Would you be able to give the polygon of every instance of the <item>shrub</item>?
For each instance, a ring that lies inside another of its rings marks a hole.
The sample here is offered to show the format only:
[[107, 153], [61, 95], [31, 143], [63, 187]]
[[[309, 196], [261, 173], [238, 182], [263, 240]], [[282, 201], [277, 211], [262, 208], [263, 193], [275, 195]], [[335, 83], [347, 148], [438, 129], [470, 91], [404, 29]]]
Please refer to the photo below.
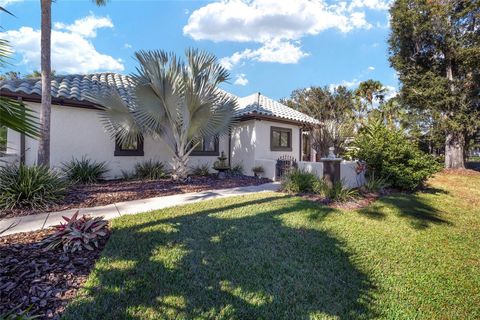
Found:
[[293, 193], [302, 193], [313, 192], [314, 188], [318, 187], [318, 179], [315, 174], [306, 171], [301, 169], [294, 169], [287, 173], [284, 177], [282, 184], [282, 190], [286, 192]]
[[0, 169], [0, 209], [9, 209], [27, 207], [38, 209], [45, 208], [62, 200], [64, 197], [68, 184], [58, 173], [51, 170], [46, 167], [40, 166], [28, 166], [22, 164], [18, 165], [8, 165]]
[[363, 186], [364, 189], [369, 192], [382, 192], [387, 186], [388, 188], [388, 183], [386, 178], [375, 176], [375, 175], [374, 171], [370, 173], [369, 178], [368, 176], [366, 182]]
[[103, 220], [103, 217], [97, 217], [93, 218], [86, 215], [78, 218], [79, 212], [78, 210], [71, 218], [63, 217], [66, 223], [55, 226], [56, 230], [55, 233], [43, 240], [42, 244], [46, 246], [45, 250], [51, 250], [60, 246], [63, 247], [64, 252], [71, 252], [80, 251], [84, 248], [88, 250], [94, 250], [94, 246], [98, 248], [98, 242], [100, 238], [107, 235], [107, 221]]
[[374, 172], [379, 178], [383, 178], [390, 186], [405, 190], [414, 190], [420, 186], [431, 176], [440, 169], [440, 166], [434, 157], [421, 151], [415, 143], [409, 140], [403, 132], [394, 128], [387, 128], [381, 121], [375, 121], [361, 129], [355, 140], [355, 156], [359, 159], [364, 160], [367, 164], [367, 170]]
[[133, 173], [134, 178], [145, 180], [153, 180], [162, 179], [168, 177], [168, 173], [163, 162], [150, 159], [150, 160], [145, 161], [137, 163], [134, 168], [134, 175]]
[[62, 169], [68, 180], [74, 183], [79, 183], [86, 184], [98, 182], [102, 177], [108, 170], [105, 162], [97, 162], [92, 160], [85, 157], [80, 158], [82, 159], [73, 159], [67, 163], [63, 163]]
[[260, 173], [264, 173], [264, 169], [263, 166], [256, 166], [252, 168], [252, 172], [256, 173], [254, 174]]
[[207, 163], [203, 163], [205, 164], [200, 164], [196, 166], [193, 166], [191, 170], [192, 175], [197, 176], [209, 176], [210, 174], [210, 165]]
[[242, 164], [240, 163], [235, 163], [229, 170], [229, 174], [233, 176], [240, 176], [244, 174], [244, 169]]
[[325, 197], [332, 201], [337, 202], [345, 202], [353, 199], [358, 196], [358, 191], [355, 189], [351, 189], [345, 186], [344, 181], [338, 181], [332, 184], [334, 185], [329, 185], [325, 182], [323, 191]]

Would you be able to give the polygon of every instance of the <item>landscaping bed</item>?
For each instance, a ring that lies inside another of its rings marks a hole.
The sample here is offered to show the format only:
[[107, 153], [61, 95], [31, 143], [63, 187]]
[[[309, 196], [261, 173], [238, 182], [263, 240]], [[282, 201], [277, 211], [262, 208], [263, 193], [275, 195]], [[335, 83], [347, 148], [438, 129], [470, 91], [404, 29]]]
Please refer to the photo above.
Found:
[[29, 208], [8, 210], [0, 211], [0, 218], [6, 218], [16, 216], [32, 215], [37, 213], [58, 211], [75, 208], [100, 206], [125, 201], [192, 192], [197, 192], [214, 189], [220, 189], [263, 184], [272, 181], [265, 178], [260, 179], [248, 176], [237, 176], [231, 177], [221, 180], [213, 176], [191, 176], [187, 182], [176, 182], [169, 179], [154, 180], [148, 181], [127, 181], [123, 180], [105, 181], [98, 183], [86, 185], [75, 185], [69, 188], [66, 197], [61, 203], [54, 205], [42, 210], [37, 210]]
[[36, 232], [22, 233], [1, 237], [0, 244], [0, 315], [12, 312], [21, 313], [28, 309], [28, 315], [37, 315], [42, 319], [58, 319], [61, 312], [63, 312], [68, 301], [75, 297], [77, 291], [85, 281], [106, 242], [107, 236], [99, 241], [99, 248], [92, 251], [84, 250], [73, 253], [64, 253], [61, 248], [44, 252], [40, 243], [44, 238], [51, 234], [53, 230], [43, 230]]

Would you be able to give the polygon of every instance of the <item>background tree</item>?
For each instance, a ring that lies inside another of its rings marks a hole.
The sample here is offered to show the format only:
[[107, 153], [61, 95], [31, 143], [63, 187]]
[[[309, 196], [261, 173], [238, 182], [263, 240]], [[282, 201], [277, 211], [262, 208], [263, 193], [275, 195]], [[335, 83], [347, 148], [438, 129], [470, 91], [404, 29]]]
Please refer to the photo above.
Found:
[[431, 121], [435, 123], [434, 127], [443, 131], [445, 144], [445, 168], [464, 168], [465, 145], [466, 137], [470, 136], [478, 129], [480, 122], [479, 97], [480, 83], [480, 2], [476, 0], [396, 0], [391, 8], [390, 60], [393, 67], [397, 70], [401, 84], [400, 98], [405, 106], [418, 109]]
[[[41, 69], [42, 89], [40, 115], [40, 136], [38, 148], [37, 164], [40, 165], [50, 166], [50, 133], [51, 111], [51, 80], [52, 76], [51, 71], [51, 8], [52, 0], [41, 0]], [[107, 0], [92, 0], [99, 6], [106, 4]]]
[[353, 132], [353, 110], [354, 108], [352, 91], [343, 86], [339, 86], [332, 89], [328, 87], [312, 87], [293, 91], [289, 99], [282, 99], [281, 102], [320, 121], [320, 125], [309, 125], [310, 135], [312, 142], [312, 146], [319, 156], [326, 156], [328, 153], [328, 148], [334, 146], [337, 153], [340, 153], [346, 138], [352, 136]]
[[105, 107], [101, 113], [103, 123], [111, 134], [113, 139], [118, 139], [120, 143], [130, 143], [144, 136], [160, 137], [173, 154], [172, 169], [172, 178], [176, 180], [186, 179], [188, 172], [188, 157], [203, 137], [216, 137], [228, 133], [234, 120], [237, 103], [235, 98], [221, 90], [217, 86], [228, 79], [229, 75], [226, 69], [222, 67], [214, 56], [205, 52], [189, 49], [186, 53], [186, 63], [175, 55], [160, 51], [139, 51], [135, 55], [139, 63], [136, 74], [131, 76], [135, 94], [134, 103], [128, 104], [124, 101], [116, 90], [107, 90], [107, 94], [87, 97]]
[[364, 124], [369, 112], [374, 109], [374, 103], [380, 104], [384, 102], [385, 95], [386, 89], [380, 81], [370, 79], [360, 83], [356, 90], [353, 92], [355, 99], [354, 109], [356, 120], [357, 120], [356, 127], [357, 130]]

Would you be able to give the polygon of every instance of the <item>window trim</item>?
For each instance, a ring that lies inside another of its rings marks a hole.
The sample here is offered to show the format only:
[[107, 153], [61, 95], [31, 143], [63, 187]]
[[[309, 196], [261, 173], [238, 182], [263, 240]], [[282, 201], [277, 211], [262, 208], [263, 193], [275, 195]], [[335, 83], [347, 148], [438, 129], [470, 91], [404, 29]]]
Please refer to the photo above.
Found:
[[[214, 146], [214, 150], [212, 151], [198, 151], [192, 150], [192, 153], [191, 151], [190, 156], [219, 156], [219, 138], [217, 137], [215, 137]], [[205, 138], [202, 138], [202, 142], [203, 140]]]
[[[273, 151], [292, 151], [292, 138], [293, 140], [292, 134], [292, 130], [291, 128], [279, 127], [271, 126], [270, 129], [270, 150]], [[278, 146], [274, 146], [273, 143], [273, 135], [274, 131], [286, 132], [289, 136], [288, 141], [288, 146], [286, 147]]]
[[133, 150], [122, 150], [118, 141], [118, 139], [115, 139], [115, 147], [114, 156], [144, 156], [144, 144], [143, 139], [142, 137], [138, 137], [137, 142], [137, 149]]

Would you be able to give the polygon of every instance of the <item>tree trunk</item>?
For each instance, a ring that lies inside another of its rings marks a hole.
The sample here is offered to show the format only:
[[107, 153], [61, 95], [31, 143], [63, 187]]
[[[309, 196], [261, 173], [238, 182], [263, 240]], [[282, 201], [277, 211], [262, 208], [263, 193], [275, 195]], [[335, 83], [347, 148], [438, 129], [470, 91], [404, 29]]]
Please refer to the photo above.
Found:
[[40, 116], [40, 136], [38, 148], [38, 153], [37, 164], [49, 167], [50, 165], [50, 133], [51, 111], [51, 31], [51, 0], [41, 0], [41, 68], [42, 90]]
[[445, 150], [445, 168], [454, 169], [460, 169], [465, 168], [464, 161], [464, 148], [465, 140], [463, 134], [459, 133], [448, 133], [446, 137]]
[[172, 179], [175, 180], [183, 180], [187, 179], [188, 175], [188, 165], [187, 167], [188, 159], [188, 155], [185, 155], [183, 152], [177, 151], [173, 157], [172, 170]]

